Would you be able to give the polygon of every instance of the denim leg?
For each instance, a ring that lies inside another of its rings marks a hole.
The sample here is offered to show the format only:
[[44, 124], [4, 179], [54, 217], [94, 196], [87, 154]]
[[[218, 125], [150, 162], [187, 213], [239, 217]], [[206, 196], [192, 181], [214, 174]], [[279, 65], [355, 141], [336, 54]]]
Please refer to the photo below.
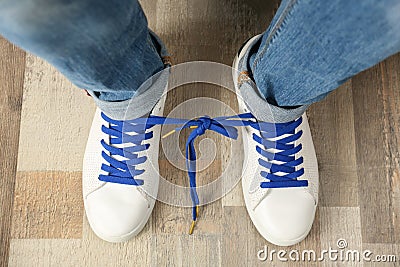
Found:
[[92, 91], [99, 100], [108, 101], [120, 101], [132, 98], [140, 85], [155, 73], [163, 69], [164, 65], [160, 56], [160, 49], [164, 51], [149, 32], [146, 18], [137, 0], [121, 0], [117, 1], [105, 0], [77, 0], [73, 1], [61, 0], [0, 0], [0, 34], [22, 48], [44, 59], [53, 65], [78, 87]]
[[255, 81], [261, 93], [270, 104], [281, 106], [296, 106], [309, 104], [321, 100], [331, 91], [335, 89], [354, 75], [374, 65], [400, 50], [400, 2], [396, 0], [336, 0], [322, 1], [300, 0], [283, 0], [279, 9], [271, 24], [258, 43], [250, 57], [249, 64]]

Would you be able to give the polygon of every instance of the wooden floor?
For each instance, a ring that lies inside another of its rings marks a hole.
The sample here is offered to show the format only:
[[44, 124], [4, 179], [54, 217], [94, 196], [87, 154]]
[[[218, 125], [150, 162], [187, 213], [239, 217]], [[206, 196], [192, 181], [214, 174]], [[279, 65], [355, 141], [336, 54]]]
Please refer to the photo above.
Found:
[[[124, 244], [109, 244], [98, 239], [91, 231], [84, 215], [81, 194], [81, 174], [83, 153], [95, 105], [53, 68], [36, 57], [25, 53], [4, 40], [0, 39], [0, 145], [0, 266], [265, 266], [272, 263], [257, 260], [257, 252], [266, 245], [271, 249], [278, 248], [264, 241], [252, 225], [245, 209], [240, 186], [222, 199], [202, 208], [202, 217], [194, 234], [190, 237], [186, 233], [190, 218], [190, 210], [157, 203], [149, 223], [138, 237]], [[312, 231], [305, 241], [289, 249], [323, 249], [336, 248], [336, 242], [340, 237], [346, 240], [350, 249], [369, 249], [375, 254], [396, 254], [398, 262], [385, 265], [400, 267], [400, 53], [353, 78], [323, 101], [310, 107], [308, 114], [319, 161], [320, 177], [320, 203]], [[277, 8], [277, 0], [264, 1], [168, 0], [147, 0], [142, 2], [152, 28], [166, 43], [176, 63], [194, 60], [210, 60], [230, 65], [237, 50], [244, 40], [265, 29]], [[167, 100], [167, 111], [190, 97], [205, 96], [216, 98], [236, 108], [235, 95], [203, 85], [203, 90], [176, 90]], [[219, 175], [224, 168], [226, 161], [222, 154], [228, 143], [222, 139], [216, 160], [202, 177]], [[275, 266], [349, 266], [349, 263], [331, 262], [306, 263], [296, 262], [282, 263], [274, 261]], [[161, 174], [183, 181], [187, 178], [183, 172], [173, 172], [165, 159], [160, 159]], [[378, 263], [364, 263], [363, 266], [376, 266]], [[240, 169], [231, 169], [231, 173], [240, 173]]]

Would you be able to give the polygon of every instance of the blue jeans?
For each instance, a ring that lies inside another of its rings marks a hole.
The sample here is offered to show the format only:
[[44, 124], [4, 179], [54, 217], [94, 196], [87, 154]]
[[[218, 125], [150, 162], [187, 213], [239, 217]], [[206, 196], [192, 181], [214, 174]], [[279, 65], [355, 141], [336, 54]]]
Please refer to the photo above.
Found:
[[53, 65], [63, 74], [78, 87], [96, 92], [99, 99], [107, 101], [120, 101], [132, 98], [140, 85], [155, 73], [163, 69], [163, 63], [159, 54], [165, 54], [165, 49], [158, 44], [149, 31], [146, 18], [140, 5], [136, 0], [103, 1], [95, 0], [78, 0], [74, 1], [62, 0], [0, 0], [0, 34], [18, 46], [44, 59]]
[[[272, 105], [290, 107], [309, 104], [320, 100], [349, 78], [400, 50], [400, 3], [396, 0], [337, 0], [323, 1], [297, 0], [283, 0], [272, 22], [250, 54], [248, 64], [258, 88], [267, 101]], [[0, 34], [22, 48], [47, 60], [77, 86], [89, 90], [96, 99], [101, 108], [112, 102], [122, 101], [137, 97], [136, 90], [149, 77], [163, 69], [162, 57], [166, 55], [166, 50], [160, 40], [149, 31], [146, 18], [137, 0], [102, 1], [94, 0], [67, 1], [63, 0], [0, 0]]]

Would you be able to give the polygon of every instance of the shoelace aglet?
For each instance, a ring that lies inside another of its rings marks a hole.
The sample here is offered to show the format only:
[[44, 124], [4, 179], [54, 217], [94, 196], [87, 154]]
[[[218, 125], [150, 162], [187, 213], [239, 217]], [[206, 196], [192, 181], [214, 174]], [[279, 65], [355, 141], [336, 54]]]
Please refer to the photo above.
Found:
[[[175, 129], [173, 130], [172, 130], [164, 135], [162, 136], [162, 140], [163, 139], [171, 135], [176, 132], [176, 129]], [[199, 126], [194, 125], [189, 127], [190, 129], [194, 129], [198, 127]]]
[[189, 231], [189, 235], [192, 235], [195, 225], [196, 221], [192, 221]]
[[173, 130], [169, 132], [162, 136], [162, 140], [163, 139], [176, 132], [176, 130]]
[[[196, 220], [194, 220], [193, 220], [190, 227], [189, 231], [189, 235], [191, 235], [193, 233], [196, 222]], [[197, 220], [197, 217], [199, 213], [199, 206], [196, 206], [196, 218]]]

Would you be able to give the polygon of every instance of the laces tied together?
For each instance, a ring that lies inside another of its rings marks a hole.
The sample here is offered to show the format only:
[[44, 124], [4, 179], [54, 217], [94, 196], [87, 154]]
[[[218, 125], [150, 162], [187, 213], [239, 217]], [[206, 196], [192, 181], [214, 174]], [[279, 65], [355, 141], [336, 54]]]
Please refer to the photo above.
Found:
[[[149, 145], [141, 142], [153, 138], [153, 133], [146, 131], [156, 125], [181, 125], [163, 136], [164, 138], [175, 132], [185, 129], [193, 129], [186, 140], [186, 164], [190, 187], [190, 195], [192, 202], [192, 223], [188, 234], [192, 234], [199, 212], [200, 201], [196, 189], [196, 152], [194, 143], [197, 137], [205, 134], [207, 129], [232, 139], [237, 139], [238, 133], [236, 127], [249, 126], [259, 131], [260, 136], [253, 134], [254, 141], [258, 143], [256, 150], [260, 155], [259, 164], [270, 171], [261, 171], [260, 175], [268, 180], [260, 184], [261, 188], [308, 186], [307, 180], [298, 180], [304, 173], [304, 168], [295, 169], [304, 162], [302, 158], [296, 159], [295, 154], [301, 150], [301, 144], [295, 146], [294, 142], [300, 138], [301, 131], [296, 134], [295, 130], [302, 122], [302, 118], [288, 123], [274, 123], [258, 122], [251, 113], [247, 113], [230, 116], [212, 118], [208, 116], [192, 119], [182, 119], [153, 116], [126, 121], [113, 120], [102, 113], [102, 118], [110, 125], [102, 127], [102, 131], [110, 136], [109, 144], [102, 140], [103, 149], [109, 152], [109, 155], [103, 151], [102, 156], [108, 164], [102, 164], [102, 170], [109, 174], [99, 176], [100, 181], [140, 186], [145, 182], [134, 177], [141, 175], [145, 170], [136, 169], [136, 166], [146, 161], [146, 157], [138, 155], [138, 152], [149, 149]], [[272, 153], [268, 151], [268, 146], [279, 150]], [[118, 160], [114, 158], [115, 154], [128, 159]], [[113, 146], [124, 143], [130, 144], [121, 148]], [[132, 135], [125, 132], [136, 132]], [[279, 160], [279, 164], [272, 160]], [[288, 137], [282, 137], [287, 133]]]

